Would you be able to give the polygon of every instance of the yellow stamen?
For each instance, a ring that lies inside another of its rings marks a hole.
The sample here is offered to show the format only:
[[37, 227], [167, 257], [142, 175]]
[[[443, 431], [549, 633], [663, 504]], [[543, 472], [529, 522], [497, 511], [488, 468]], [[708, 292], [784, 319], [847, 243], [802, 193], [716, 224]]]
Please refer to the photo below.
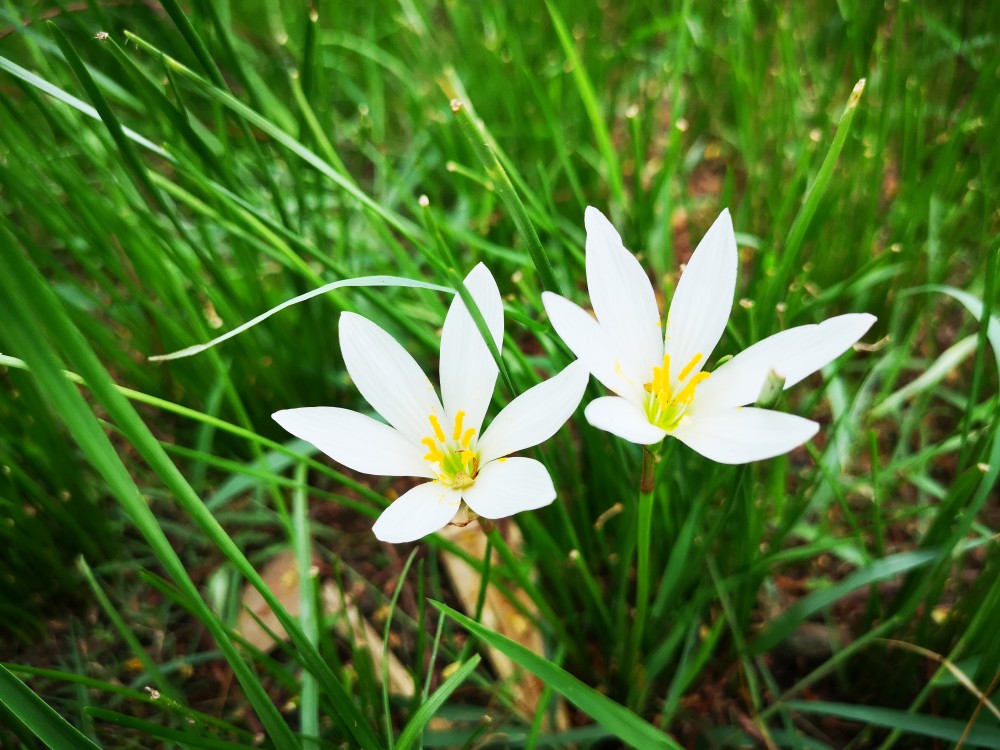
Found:
[[679, 375], [679, 380], [684, 381], [697, 365], [703, 357], [702, 353], [697, 353], [691, 360], [682, 370]]
[[465, 416], [465, 412], [460, 410], [456, 413], [455, 418], [455, 424], [453, 434], [453, 440], [459, 440], [462, 434], [462, 424]]
[[462, 464], [467, 467], [471, 461], [473, 461], [475, 457], [475, 452], [471, 450], [463, 450], [459, 452]]
[[428, 447], [428, 453], [424, 456], [424, 460], [440, 463], [444, 458], [438, 447], [433, 440], [434, 439], [428, 437], [421, 440], [421, 443]]
[[695, 390], [698, 384], [709, 378], [710, 373], [704, 372], [700, 372], [693, 377], [677, 395], [674, 400], [678, 403], [687, 404], [693, 400]]
[[[461, 439], [461, 447], [468, 449], [471, 443], [471, 441], [476, 431], [475, 429], [469, 427], [465, 432]], [[456, 436], [457, 439], [457, 433]]]
[[670, 390], [670, 360], [669, 355], [664, 355], [662, 367], [653, 367], [653, 378], [651, 382], [644, 385], [645, 390], [659, 396], [666, 397]]
[[436, 415], [430, 415], [429, 418], [430, 423], [438, 440], [442, 442], [447, 439], [438, 419]]

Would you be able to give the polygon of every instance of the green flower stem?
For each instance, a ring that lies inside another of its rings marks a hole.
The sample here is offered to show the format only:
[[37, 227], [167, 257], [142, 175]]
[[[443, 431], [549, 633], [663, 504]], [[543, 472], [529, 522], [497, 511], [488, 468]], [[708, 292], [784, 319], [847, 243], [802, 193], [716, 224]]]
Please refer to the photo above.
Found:
[[647, 617], [650, 589], [650, 551], [652, 516], [655, 485], [656, 454], [660, 446], [643, 446], [642, 472], [640, 480], [638, 504], [636, 586], [635, 614], [628, 662], [630, 675], [634, 675], [637, 664]]

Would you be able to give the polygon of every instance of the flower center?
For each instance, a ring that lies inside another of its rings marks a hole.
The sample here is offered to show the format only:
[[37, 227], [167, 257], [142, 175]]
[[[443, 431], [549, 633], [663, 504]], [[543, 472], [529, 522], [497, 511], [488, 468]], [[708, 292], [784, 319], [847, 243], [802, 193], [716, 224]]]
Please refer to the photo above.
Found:
[[692, 376], [692, 373], [704, 356], [699, 352], [681, 369], [675, 382], [671, 377], [670, 368], [670, 358], [668, 354], [664, 355], [662, 367], [653, 367], [653, 380], [643, 386], [648, 394], [645, 407], [646, 414], [652, 424], [668, 432], [676, 428], [680, 422], [687, 408], [693, 400], [697, 386], [710, 377], [710, 373], [701, 371]]
[[433, 465], [438, 481], [453, 489], [462, 489], [473, 485], [478, 472], [479, 460], [473, 442], [476, 430], [472, 428], [462, 430], [465, 412], [460, 410], [456, 414], [450, 440], [436, 415], [429, 415], [429, 421], [433, 434], [420, 441], [429, 449], [424, 458]]

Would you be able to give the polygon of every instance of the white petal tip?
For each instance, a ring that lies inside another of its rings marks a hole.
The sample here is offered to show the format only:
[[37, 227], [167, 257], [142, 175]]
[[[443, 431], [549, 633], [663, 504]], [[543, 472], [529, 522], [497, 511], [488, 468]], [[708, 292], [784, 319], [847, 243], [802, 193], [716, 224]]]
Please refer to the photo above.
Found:
[[585, 211], [585, 226], [588, 232], [592, 232], [599, 228], [608, 227], [612, 226], [611, 223], [604, 213], [592, 206], [588, 206]]

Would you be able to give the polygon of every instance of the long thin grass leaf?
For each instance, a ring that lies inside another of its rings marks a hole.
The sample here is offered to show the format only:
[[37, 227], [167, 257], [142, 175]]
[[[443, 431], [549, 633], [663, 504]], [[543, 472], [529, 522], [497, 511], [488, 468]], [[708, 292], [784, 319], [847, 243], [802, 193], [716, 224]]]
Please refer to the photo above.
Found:
[[668, 748], [680, 750], [681, 746], [669, 736], [651, 725], [625, 707], [598, 692], [556, 665], [525, 647], [481, 625], [470, 618], [439, 602], [432, 601], [433, 606], [480, 639], [538, 677], [589, 716], [626, 743], [639, 748]]
[[29, 729], [52, 750], [99, 750], [99, 746], [95, 744], [70, 724], [36, 694], [0, 664], [0, 702], [17, 717]]
[[395, 744], [396, 750], [407, 750], [419, 740], [427, 724], [456, 689], [462, 685], [469, 676], [478, 666], [481, 660], [480, 655], [474, 655], [445, 680], [420, 706], [407, 723]]

